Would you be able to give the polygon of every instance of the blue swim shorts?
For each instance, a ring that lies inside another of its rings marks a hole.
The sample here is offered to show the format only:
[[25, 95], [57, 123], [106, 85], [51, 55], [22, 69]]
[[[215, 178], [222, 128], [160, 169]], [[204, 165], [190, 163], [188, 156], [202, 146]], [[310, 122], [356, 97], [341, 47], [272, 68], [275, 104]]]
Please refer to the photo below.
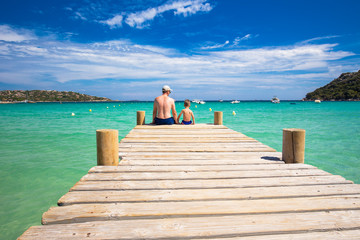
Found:
[[190, 121], [186, 121], [182, 120], [182, 124], [187, 125], [191, 125], [192, 123], [191, 119]]
[[171, 125], [175, 123], [174, 118], [172, 117], [166, 119], [162, 119], [155, 117], [155, 124], [158, 125]]

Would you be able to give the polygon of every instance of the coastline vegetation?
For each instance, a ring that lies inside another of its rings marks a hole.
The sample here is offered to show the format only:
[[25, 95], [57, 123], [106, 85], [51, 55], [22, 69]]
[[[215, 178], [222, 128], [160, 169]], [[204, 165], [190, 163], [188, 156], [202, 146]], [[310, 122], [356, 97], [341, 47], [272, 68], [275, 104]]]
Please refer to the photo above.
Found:
[[66, 91], [44, 90], [5, 90], [0, 92], [0, 102], [7, 102], [11, 103], [18, 102], [81, 102], [102, 101], [111, 101], [113, 100], [103, 97], [97, 97], [70, 91]]
[[308, 93], [304, 99], [305, 100], [313, 100], [338, 101], [360, 101], [360, 70], [357, 72], [353, 72], [343, 73], [337, 78], [332, 81], [328, 84], [315, 90], [315, 91]]

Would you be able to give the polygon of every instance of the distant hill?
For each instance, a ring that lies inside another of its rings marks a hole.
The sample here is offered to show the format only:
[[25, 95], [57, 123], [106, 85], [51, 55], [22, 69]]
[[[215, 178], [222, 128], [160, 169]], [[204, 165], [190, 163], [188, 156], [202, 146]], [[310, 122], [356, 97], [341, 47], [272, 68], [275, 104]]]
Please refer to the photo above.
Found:
[[319, 88], [314, 91], [307, 94], [305, 100], [317, 100], [315, 99], [324, 100], [336, 100], [340, 101], [345, 100], [360, 100], [360, 69], [358, 72], [346, 73], [341, 74], [340, 76], [332, 81], [328, 84], [324, 86]]
[[68, 91], [43, 90], [29, 90], [31, 91], [23, 90], [5, 90], [0, 92], [0, 101], [7, 102], [19, 102], [23, 101], [38, 102], [61, 102], [59, 101], [68, 102], [66, 101], [73, 102], [96, 101], [113, 101], [107, 98], [101, 97], [92, 96], [84, 94]]

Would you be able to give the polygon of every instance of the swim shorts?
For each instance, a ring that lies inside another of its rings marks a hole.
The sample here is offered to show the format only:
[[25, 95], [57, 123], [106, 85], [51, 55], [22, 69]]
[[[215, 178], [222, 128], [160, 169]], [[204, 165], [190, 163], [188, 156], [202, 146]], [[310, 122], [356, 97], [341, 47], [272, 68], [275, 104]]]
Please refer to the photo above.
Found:
[[173, 117], [168, 118], [166, 119], [162, 119], [155, 117], [155, 124], [158, 125], [171, 125], [175, 123], [174, 119], [173, 118]]
[[193, 124], [192, 123], [191, 119], [190, 121], [186, 121], [182, 120], [182, 124], [187, 125]]

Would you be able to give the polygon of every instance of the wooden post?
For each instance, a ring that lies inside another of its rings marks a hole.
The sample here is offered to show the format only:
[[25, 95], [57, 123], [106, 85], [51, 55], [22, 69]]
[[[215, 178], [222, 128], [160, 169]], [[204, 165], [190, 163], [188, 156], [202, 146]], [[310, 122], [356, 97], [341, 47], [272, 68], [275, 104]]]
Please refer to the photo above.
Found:
[[119, 162], [119, 145], [118, 132], [117, 130], [107, 129], [103, 129], [101, 130], [97, 130], [96, 132], [97, 150], [97, 165], [110, 166], [117, 166]]
[[303, 129], [297, 129], [291, 128], [293, 129], [283, 129], [283, 143], [282, 154], [282, 158], [285, 163], [304, 163], [305, 143], [305, 130]]
[[223, 112], [219, 111], [215, 111], [214, 114], [214, 125], [223, 125]]
[[144, 125], [145, 123], [145, 111], [137, 111], [137, 125]]

